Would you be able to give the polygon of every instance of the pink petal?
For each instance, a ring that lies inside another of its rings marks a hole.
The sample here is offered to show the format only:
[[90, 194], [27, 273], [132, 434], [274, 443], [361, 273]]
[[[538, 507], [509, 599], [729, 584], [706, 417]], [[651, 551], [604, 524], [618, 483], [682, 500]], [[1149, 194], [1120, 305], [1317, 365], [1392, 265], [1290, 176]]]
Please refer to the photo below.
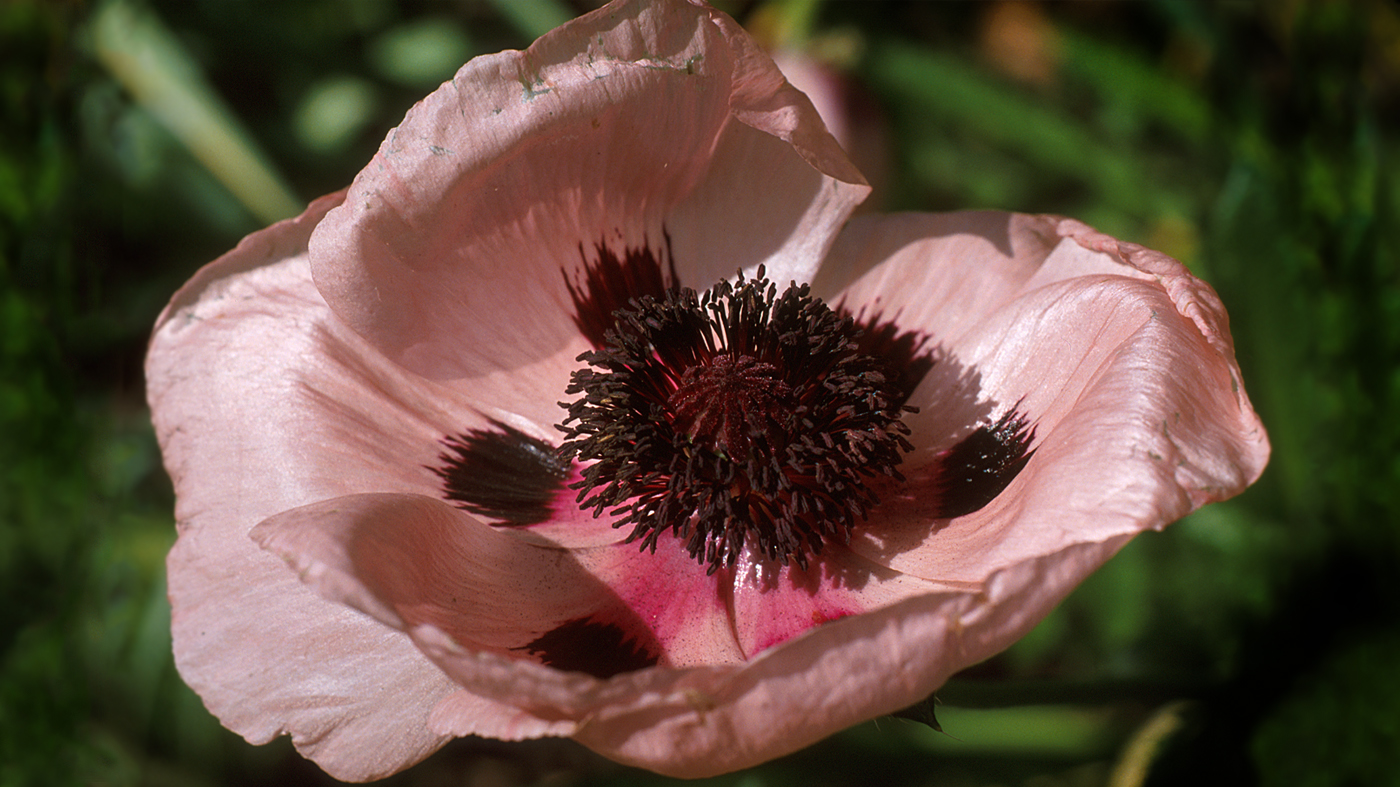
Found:
[[991, 578], [982, 593], [949, 592], [918, 596], [882, 610], [838, 620], [764, 653], [737, 671], [691, 670], [665, 682], [633, 687], [637, 697], [629, 704], [613, 702], [589, 708], [589, 721], [574, 738], [613, 759], [688, 779], [738, 770], [796, 750], [855, 723], [899, 709], [931, 693], [955, 671], [994, 654], [1028, 631], [1076, 584], [1122, 546], [1126, 537], [1103, 543], [1078, 545], [1060, 553], [1006, 568]]
[[[639, 555], [633, 545], [575, 552], [530, 544], [481, 523], [435, 499], [413, 495], [363, 494], [346, 496], [290, 510], [265, 520], [252, 530], [253, 539], [288, 562], [302, 580], [323, 597], [363, 612], [386, 626], [410, 633], [424, 651], [470, 693], [438, 708], [439, 728], [461, 729], [466, 723], [458, 714], [476, 706], [491, 712], [472, 729], [497, 728], [511, 735], [549, 734], [565, 728], [557, 724], [600, 702], [617, 701], [616, 681], [601, 681], [575, 670], [538, 665], [533, 655], [577, 657], [592, 665], [615, 654], [566, 652], [569, 645], [592, 645], [589, 641], [561, 644], [566, 650], [543, 654], [539, 645], [548, 635], [582, 619], [623, 633], [629, 646], [651, 651], [662, 664], [740, 662], [725, 608], [715, 590], [718, 581], [671, 543], [664, 543], [657, 556]], [[505, 702], [527, 713], [513, 714], [496, 707]], [[601, 567], [617, 588], [592, 573]], [[641, 670], [654, 676], [672, 670]]]
[[736, 567], [731, 588], [734, 626], [739, 643], [747, 658], [794, 638], [813, 628], [847, 617], [886, 607], [908, 598], [951, 588], [899, 573], [864, 559], [838, 544], [828, 544], [806, 570], [793, 565], [774, 567], [744, 559]]
[[582, 723], [572, 720], [544, 720], [515, 706], [486, 699], [464, 689], [449, 695], [435, 707], [429, 720], [430, 728], [441, 734], [461, 737], [471, 735], [495, 738], [499, 740], [515, 741], [547, 737], [566, 737], [576, 733]]
[[[316, 591], [408, 632], [428, 656], [466, 690], [442, 699], [431, 715], [431, 729], [458, 734], [489, 734], [510, 740], [568, 733], [610, 757], [675, 775], [702, 776], [740, 768], [794, 750], [850, 724], [897, 708], [935, 689], [952, 671], [992, 654], [1023, 633], [1126, 539], [1079, 546], [1005, 569], [977, 591], [943, 591], [889, 574], [861, 577], [863, 586], [812, 596], [786, 571], [770, 594], [736, 590], [734, 607], [741, 616], [773, 614], [777, 621], [757, 621], [740, 636], [781, 634], [784, 642], [746, 663], [699, 653], [694, 666], [653, 667], [602, 679], [524, 661], [520, 644], [571, 617], [596, 614], [619, 602], [662, 631], [666, 615], [714, 603], [716, 583], [674, 543], [663, 541], [654, 557], [623, 546], [570, 554], [530, 545], [479, 524], [437, 500], [403, 495], [358, 495], [307, 506], [271, 518], [254, 529], [254, 538], [285, 558]], [[616, 595], [591, 574], [600, 568], [623, 579]], [[698, 637], [704, 626], [691, 622], [671, 630]], [[808, 619], [800, 626], [788, 626], [783, 617], [797, 611]], [[813, 629], [812, 612], [821, 610], [830, 619]], [[861, 592], [874, 608], [858, 608]], [[881, 600], [870, 584], [883, 586]]]
[[[257, 233], [201, 272], [177, 294], [158, 325], [148, 360], [148, 392], [167, 467], [176, 485], [180, 537], [167, 560], [176, 664], [182, 676], [225, 725], [257, 744], [288, 733], [300, 750], [342, 779], [376, 779], [424, 758], [446, 740], [424, 725], [431, 708], [457, 688], [402, 636], [304, 588], [280, 561], [253, 545], [246, 533], [259, 519], [326, 491], [342, 481], [305, 459], [337, 453], [335, 442], [317, 444], [312, 423], [291, 416], [283, 402], [296, 385], [275, 371], [289, 359], [268, 349], [283, 346], [289, 354], [314, 351], [299, 345], [309, 338], [280, 320], [278, 309], [313, 311], [319, 299], [307, 276], [303, 246], [313, 224], [340, 199], [336, 194], [313, 203], [303, 216]], [[380, 472], [375, 483], [402, 486], [410, 481]], [[345, 484], [363, 477], [351, 464]], [[267, 426], [280, 416], [288, 419], [283, 429]], [[261, 422], [252, 429], [237, 414]]]
[[898, 320], [901, 326], [918, 327], [940, 342], [953, 341], [971, 323], [1002, 306], [1021, 292], [1058, 243], [1053, 218], [995, 212], [859, 216], [846, 225], [812, 285], [815, 292], [855, 312], [862, 309]]
[[604, 582], [646, 622], [666, 651], [666, 663], [672, 666], [711, 665], [741, 662], [744, 657], [735, 638], [728, 598], [726, 572], [707, 575], [706, 568], [686, 553], [683, 546], [673, 535], [662, 535], [655, 552], [643, 551], [634, 543], [577, 551], [576, 557], [590, 572]]
[[[591, 581], [586, 577], [574, 577], [578, 584], [558, 586], [550, 597], [560, 603], [551, 607], [530, 584], [562, 579], [550, 564], [567, 561], [560, 552], [526, 545], [472, 521], [461, 513], [429, 499], [392, 495], [359, 495], [295, 509], [260, 523], [253, 534], [267, 549], [291, 563], [297, 575], [282, 569], [281, 581], [297, 576], [314, 592], [336, 604], [342, 613], [326, 618], [327, 627], [343, 625], [349, 608], [368, 614], [383, 624], [379, 633], [401, 644], [408, 639], [394, 630], [434, 619], [474, 640], [497, 639], [492, 651], [509, 653], [509, 641], [526, 641], [551, 619], [594, 611], [578, 598], [579, 585]], [[481, 735], [507, 740], [572, 734], [579, 725], [571, 720], [542, 720], [520, 709], [460, 689], [425, 699], [436, 702], [429, 716], [411, 720], [437, 736]], [[328, 752], [318, 762], [335, 772], [342, 772], [344, 752]], [[381, 693], [380, 674], [366, 674], [366, 693]], [[485, 590], [472, 584], [503, 579], [511, 594], [493, 586]], [[351, 612], [352, 623], [363, 624], [370, 619]], [[412, 763], [392, 762], [389, 773]], [[447, 678], [434, 670], [434, 686]], [[280, 582], [272, 584], [278, 593], [285, 591]], [[332, 636], [327, 642], [334, 647], [340, 640]]]
[[[877, 202], [883, 199], [890, 174], [891, 154], [889, 129], [874, 99], [865, 92], [859, 83], [837, 67], [805, 51], [788, 48], [773, 52], [774, 60], [791, 84], [811, 100], [827, 128], [872, 186], [872, 194]], [[865, 201], [859, 209], [869, 212], [873, 207], [871, 201]]]
[[[402, 636], [307, 591], [279, 560], [257, 548], [246, 535], [263, 518], [308, 503], [368, 489], [439, 496], [441, 481], [433, 472], [445, 435], [489, 424], [483, 413], [548, 436], [553, 430], [507, 409], [523, 400], [516, 388], [531, 385], [529, 376], [477, 386], [477, 402], [411, 374], [385, 359], [331, 315], [312, 282], [305, 248], [312, 226], [343, 197], [334, 195], [314, 202], [303, 216], [253, 234], [233, 251], [202, 269], [173, 299], [156, 326], [147, 362], [148, 395], [166, 464], [175, 485], [180, 536], [167, 561], [176, 662], [183, 676], [224, 724], [256, 743], [289, 733], [299, 749], [342, 778], [371, 778], [396, 771], [435, 750], [444, 740], [423, 725], [428, 713], [455, 686]], [[596, 520], [569, 506], [560, 518], [530, 529], [538, 539], [582, 546], [616, 542], [619, 537], [606, 519]], [[557, 406], [531, 392], [527, 399], [554, 417]], [[391, 701], [374, 675], [381, 670], [395, 687]]]
[[[794, 751], [852, 724], [893, 711], [931, 693], [955, 671], [998, 652], [1031, 628], [1078, 583], [1126, 542], [1126, 536], [1102, 543], [1085, 543], [1001, 570], [977, 592], [955, 591], [925, 593], [878, 610], [830, 622], [767, 651], [746, 664], [646, 669], [603, 680], [463, 648], [435, 626], [422, 625], [411, 632], [421, 648], [471, 692], [443, 705], [434, 716], [436, 729], [470, 732], [480, 723], [513, 738], [570, 731], [578, 741], [611, 758], [669, 775], [693, 778], [733, 771]], [[480, 722], [468, 713], [486, 714]]]
[[[616, 253], [647, 246], [660, 258], [669, 245], [682, 282], [702, 288], [737, 269], [765, 262], [795, 277], [812, 268], [866, 188], [810, 107], [734, 23], [703, 4], [627, 2], [611, 5], [544, 36], [527, 50], [478, 58], [411, 111], [312, 238], [312, 263], [318, 286], [337, 314], [390, 357], [435, 380], [474, 380], [533, 367], [553, 357], [571, 358], [579, 351], [564, 272], [576, 272], [602, 243]], [[537, 380], [544, 390], [563, 390], [564, 366], [554, 366]], [[745, 186], [762, 177], [762, 190]]]
[[483, 523], [437, 499], [414, 495], [357, 493], [285, 511], [260, 523], [250, 534], [263, 547], [283, 557], [320, 595], [357, 609], [400, 631], [428, 624], [444, 632], [461, 646], [523, 659], [531, 642], [570, 620], [586, 617], [599, 618], [625, 626], [630, 633], [645, 633], [645, 628], [610, 590], [580, 566], [567, 550], [532, 544]]
[[922, 411], [909, 419], [919, 451], [906, 462], [916, 474], [972, 426], [969, 417], [996, 418], [990, 407], [1017, 408], [1036, 426], [1035, 454], [1020, 474], [993, 503], [968, 516], [936, 523], [917, 482], [877, 511], [878, 525], [860, 531], [852, 549], [894, 569], [938, 581], [979, 582], [1002, 566], [1062, 550], [1068, 546], [1161, 527], [1205, 503], [1235, 495], [1260, 475], [1269, 453], [1267, 438], [1242, 388], [1218, 297], [1177, 263], [1158, 253], [1115, 241], [1074, 222], [1044, 217], [984, 213], [856, 219], [833, 251], [833, 271], [860, 276], [838, 296], [854, 311], [863, 308], [893, 316], [902, 329], [924, 332], [950, 353], [961, 386], [933, 373], [911, 400]]
[[[641, 554], [635, 545], [568, 551], [529, 543], [482, 523], [436, 499], [414, 495], [362, 494], [345, 496], [287, 511], [265, 520], [251, 532], [255, 540], [284, 559], [322, 596], [357, 609], [392, 627], [408, 632], [428, 628], [451, 640], [455, 648], [524, 660], [545, 649], [540, 643], [546, 635], [571, 636], [566, 627], [581, 620], [612, 628], [664, 665], [713, 664], [743, 660], [734, 643], [727, 607], [717, 590], [720, 583], [668, 538], [654, 554]], [[471, 690], [471, 679], [457, 676]]]
[[[296, 222], [280, 224], [249, 237], [237, 249], [201, 270], [174, 298], [158, 322], [148, 360], [151, 400], [167, 461], [183, 504], [227, 509], [230, 499], [259, 503], [262, 517], [300, 504], [360, 491], [392, 491], [441, 496], [443, 481], [433, 470], [443, 464], [444, 438], [477, 429], [493, 431], [497, 420], [551, 446], [559, 441], [555, 423], [563, 412], [529, 369], [477, 382], [466, 394], [413, 375], [382, 356], [331, 314], [312, 282], [305, 248], [306, 234], [338, 197], [321, 201]], [[555, 517], [530, 529], [536, 537], [573, 546], [608, 544], [620, 539], [607, 518], [596, 519], [573, 505], [574, 491], [561, 489], [553, 505]], [[236, 480], [250, 489], [229, 488]]]

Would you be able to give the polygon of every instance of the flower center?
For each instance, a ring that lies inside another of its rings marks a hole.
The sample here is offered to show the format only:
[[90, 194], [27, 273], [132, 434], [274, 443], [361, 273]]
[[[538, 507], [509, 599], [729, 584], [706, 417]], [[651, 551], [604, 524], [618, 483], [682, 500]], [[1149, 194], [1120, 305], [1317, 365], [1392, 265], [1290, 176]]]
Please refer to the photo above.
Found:
[[687, 435], [691, 442], [730, 457], [746, 456], [757, 440], [765, 450], [788, 444], [796, 406], [791, 387], [783, 380], [776, 366], [744, 355], [736, 356], [722, 354], [703, 364], [686, 369], [668, 400], [672, 428]]
[[619, 517], [615, 527], [631, 526], [629, 538], [652, 550], [667, 529], [685, 541], [690, 555], [713, 571], [733, 565], [746, 548], [760, 559], [804, 567], [829, 538], [848, 542], [852, 528], [879, 501], [866, 480], [879, 474], [903, 480], [896, 467], [909, 449], [899, 392], [883, 360], [856, 351], [857, 328], [810, 295], [809, 286], [792, 284], [780, 296], [761, 268], [756, 279], [720, 283], [701, 296], [690, 290], [637, 299], [617, 313], [603, 349], [578, 356], [589, 365], [575, 372], [566, 393], [582, 395], [566, 406], [564, 454], [585, 464], [576, 487], [581, 505]]

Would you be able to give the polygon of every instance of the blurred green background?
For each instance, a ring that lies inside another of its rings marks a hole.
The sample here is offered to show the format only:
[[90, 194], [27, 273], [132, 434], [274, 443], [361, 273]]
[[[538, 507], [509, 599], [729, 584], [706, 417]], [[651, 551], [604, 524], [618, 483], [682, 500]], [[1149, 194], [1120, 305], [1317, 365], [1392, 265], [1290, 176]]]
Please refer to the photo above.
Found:
[[[707, 783], [730, 785], [1400, 785], [1400, 271], [1397, 266], [1400, 130], [1400, 5], [1378, 0], [1218, 2], [768, 2], [721, 3], [769, 45], [802, 54], [844, 85], [855, 156], [877, 184], [880, 209], [1002, 208], [1066, 214], [1177, 256], [1217, 287], [1229, 308], [1244, 378], [1276, 446], [1270, 470], [1250, 492], [1134, 542], [1019, 645], [958, 677], [938, 694], [937, 717], [948, 735], [899, 717], [867, 723], [787, 759]], [[406, 110], [472, 55], [516, 47], [590, 6], [588, 2], [353, 0], [104, 2], [0, 0], [0, 625], [0, 785], [226, 785], [330, 783], [284, 741], [255, 749], [220, 727], [173, 672], [161, 563], [173, 539], [172, 500], [144, 408], [141, 363], [149, 328], [168, 296], [197, 269], [253, 230], [348, 182]], [[516, 745], [466, 739], [389, 782], [402, 785], [653, 784], [670, 781], [603, 761], [565, 740]]]

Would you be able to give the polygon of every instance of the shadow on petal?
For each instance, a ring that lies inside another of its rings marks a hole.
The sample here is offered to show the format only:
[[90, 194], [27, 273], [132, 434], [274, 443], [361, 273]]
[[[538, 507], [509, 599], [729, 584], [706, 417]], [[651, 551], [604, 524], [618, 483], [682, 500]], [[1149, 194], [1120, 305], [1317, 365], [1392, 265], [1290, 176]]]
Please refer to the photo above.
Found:
[[402, 632], [431, 626], [463, 649], [521, 659], [530, 656], [541, 661], [603, 677], [659, 663], [664, 651], [648, 625], [604, 583], [580, 565], [568, 550], [539, 546], [490, 527], [440, 501], [415, 495], [363, 494], [337, 498], [285, 512], [260, 523], [251, 534], [265, 548], [281, 556], [324, 598], [351, 606]]

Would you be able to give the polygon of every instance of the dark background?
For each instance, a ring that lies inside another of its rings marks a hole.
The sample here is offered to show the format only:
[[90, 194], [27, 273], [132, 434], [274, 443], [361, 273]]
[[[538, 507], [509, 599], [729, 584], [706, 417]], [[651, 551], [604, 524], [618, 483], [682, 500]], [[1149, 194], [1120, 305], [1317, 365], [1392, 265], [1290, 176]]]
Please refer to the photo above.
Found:
[[[1229, 308], [1244, 379], [1276, 446], [1270, 470], [1247, 494], [1136, 540], [1019, 645], [958, 677], [938, 694], [943, 735], [905, 718], [866, 723], [795, 756], [708, 783], [732, 785], [882, 784], [891, 785], [1400, 785], [1400, 504], [1400, 284], [1396, 222], [1400, 6], [1379, 0], [1218, 2], [768, 2], [721, 4], [770, 45], [801, 52], [844, 80], [857, 136], [851, 148], [877, 185], [880, 209], [1001, 208], [1066, 214], [1174, 255], [1216, 286]], [[171, 666], [162, 560], [173, 539], [172, 499], [145, 412], [141, 366], [148, 331], [164, 301], [197, 269], [253, 230], [348, 182], [406, 110], [472, 55], [521, 46], [588, 3], [355, 0], [100, 2], [3, 0], [0, 16], [0, 785], [226, 785], [329, 782], [284, 741], [256, 749], [218, 726]], [[394, 784], [649, 784], [669, 781], [603, 761], [566, 740], [517, 745], [467, 739], [390, 781]]]

